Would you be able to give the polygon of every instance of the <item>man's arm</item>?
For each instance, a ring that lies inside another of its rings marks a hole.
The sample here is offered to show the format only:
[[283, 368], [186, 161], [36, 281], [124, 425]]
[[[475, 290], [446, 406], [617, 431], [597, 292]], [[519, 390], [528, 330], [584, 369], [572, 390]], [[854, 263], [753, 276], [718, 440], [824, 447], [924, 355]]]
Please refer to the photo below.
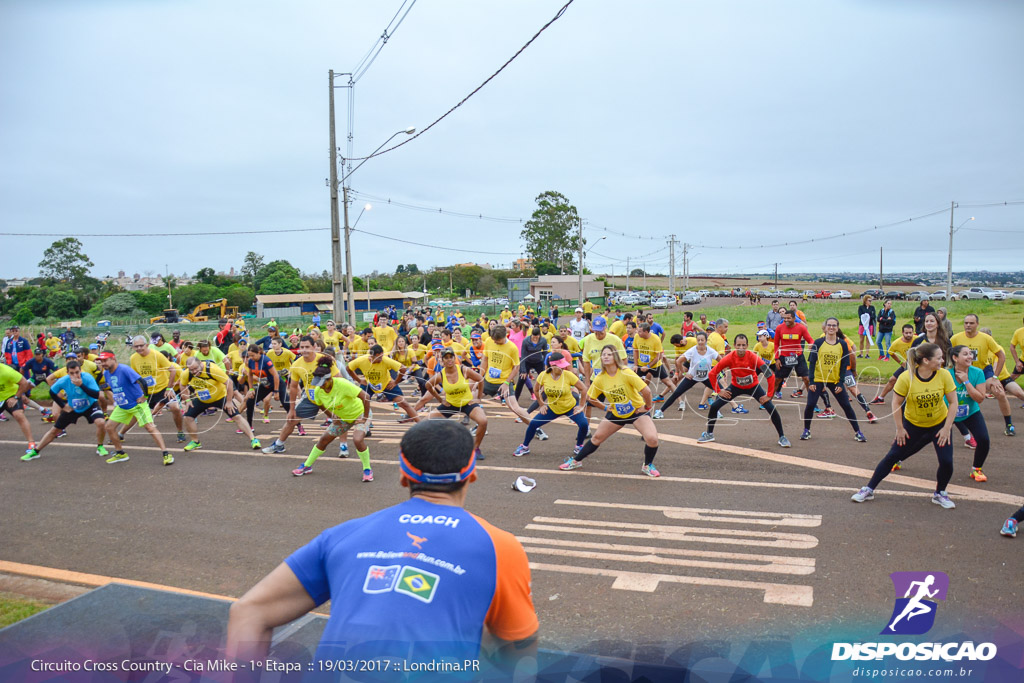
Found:
[[312, 610], [316, 605], [287, 563], [282, 563], [230, 607], [226, 649], [226, 656], [229, 661], [258, 661], [267, 659], [273, 629], [292, 621]]

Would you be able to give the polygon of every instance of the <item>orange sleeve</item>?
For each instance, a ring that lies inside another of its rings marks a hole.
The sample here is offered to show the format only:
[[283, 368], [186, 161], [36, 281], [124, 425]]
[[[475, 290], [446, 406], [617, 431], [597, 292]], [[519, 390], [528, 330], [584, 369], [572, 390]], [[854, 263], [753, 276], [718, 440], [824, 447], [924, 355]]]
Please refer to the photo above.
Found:
[[489, 631], [498, 638], [510, 641], [522, 640], [535, 634], [539, 626], [532, 600], [530, 571], [525, 550], [513, 535], [496, 527], [474, 515], [477, 520], [492, 539], [496, 557], [496, 583], [494, 596], [484, 622]]

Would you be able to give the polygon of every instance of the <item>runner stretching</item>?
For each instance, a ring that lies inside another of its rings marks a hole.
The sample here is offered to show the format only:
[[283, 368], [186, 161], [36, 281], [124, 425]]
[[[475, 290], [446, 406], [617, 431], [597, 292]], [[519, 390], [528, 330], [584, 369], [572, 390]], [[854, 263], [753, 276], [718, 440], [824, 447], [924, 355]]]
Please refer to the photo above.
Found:
[[588, 431], [589, 425], [578, 398], [588, 392], [582, 381], [570, 371], [571, 365], [568, 352], [554, 351], [547, 355], [546, 363], [547, 367], [537, 378], [536, 387], [536, 402], [539, 406], [538, 415], [531, 420], [527, 428], [522, 444], [516, 448], [513, 455], [518, 457], [528, 454], [530, 450], [529, 445], [542, 426], [562, 416], [566, 416], [576, 424], [578, 428], [574, 453], [579, 455]]
[[97, 402], [100, 392], [98, 384], [93, 376], [82, 372], [80, 363], [73, 359], [66, 362], [67, 374], [48, 389], [54, 404], [61, 408], [54, 425], [44, 436], [35, 448], [31, 448], [20, 460], [27, 461], [39, 458], [41, 451], [55, 439], [69, 426], [76, 423], [80, 417], [84, 416], [89, 424], [96, 424], [96, 453], [101, 456], [107, 456], [108, 452], [104, 446], [105, 434], [105, 424], [104, 415]]
[[825, 322], [825, 335], [814, 342], [811, 348], [808, 364], [813, 372], [813, 380], [808, 386], [808, 397], [804, 412], [804, 429], [800, 438], [805, 441], [811, 438], [811, 425], [815, 407], [819, 398], [827, 391], [831, 391], [853, 428], [856, 442], [866, 442], [866, 438], [860, 430], [856, 415], [850, 403], [842, 380], [848, 369], [850, 355], [846, 346], [838, 337], [839, 323], [836, 318], [828, 318]]
[[[427, 419], [446, 419], [452, 416], [461, 414], [476, 423], [473, 448], [478, 460], [486, 459], [480, 448], [487, 431], [487, 419], [484, 409], [477, 403], [473, 401], [473, 392], [469, 383], [478, 384], [483, 381], [482, 376], [474, 370], [460, 365], [456, 352], [452, 349], [444, 349], [441, 353], [441, 366], [425, 385], [425, 392], [415, 408], [419, 411], [432, 396], [440, 405], [427, 415]], [[443, 396], [438, 390], [439, 385], [443, 392]]]

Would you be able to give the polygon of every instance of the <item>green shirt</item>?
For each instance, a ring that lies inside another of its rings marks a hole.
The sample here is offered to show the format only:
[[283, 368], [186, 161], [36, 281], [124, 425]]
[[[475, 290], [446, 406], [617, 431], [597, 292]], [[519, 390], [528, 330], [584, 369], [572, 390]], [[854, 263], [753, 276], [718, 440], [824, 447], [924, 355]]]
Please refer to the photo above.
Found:
[[331, 392], [326, 392], [321, 385], [314, 388], [313, 402], [322, 407], [345, 422], [353, 422], [364, 415], [364, 409], [362, 401], [357, 398], [362, 390], [356, 384], [338, 377], [333, 377]]
[[15, 369], [7, 365], [0, 363], [0, 402], [6, 401], [17, 394], [23, 376]]
[[211, 346], [210, 350], [210, 354], [203, 354], [197, 350], [196, 351], [195, 357], [203, 361], [212, 361], [216, 364], [223, 365], [225, 354], [218, 348]]

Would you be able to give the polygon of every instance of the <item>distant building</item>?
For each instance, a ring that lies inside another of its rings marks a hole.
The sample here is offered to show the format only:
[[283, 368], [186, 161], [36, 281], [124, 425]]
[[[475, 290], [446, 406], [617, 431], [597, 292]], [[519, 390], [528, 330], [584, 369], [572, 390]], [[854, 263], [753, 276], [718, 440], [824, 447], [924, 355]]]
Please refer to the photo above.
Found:
[[533, 265], [532, 259], [521, 258], [515, 260], [513, 264], [513, 269], [517, 271], [524, 271], [532, 269]]
[[[541, 301], [564, 299], [577, 299], [579, 295], [579, 285], [580, 281], [578, 275], [547, 275], [536, 278], [532, 278], [529, 284], [529, 293], [533, 295], [536, 300]], [[592, 275], [584, 275], [582, 281], [584, 299], [604, 298], [604, 283]]]
[[480, 263], [468, 262], [464, 263], [455, 264], [454, 268], [455, 267], [477, 267], [485, 269], [490, 270], [492, 269], [492, 265], [488, 263]]
[[[256, 316], [262, 318], [308, 315], [318, 312], [329, 317], [334, 315], [332, 293], [306, 293], [271, 295], [256, 295]], [[402, 309], [420, 304], [423, 295], [415, 292], [405, 293], [393, 290], [356, 293], [354, 297], [354, 307], [356, 311], [368, 311], [379, 310], [392, 305]]]

